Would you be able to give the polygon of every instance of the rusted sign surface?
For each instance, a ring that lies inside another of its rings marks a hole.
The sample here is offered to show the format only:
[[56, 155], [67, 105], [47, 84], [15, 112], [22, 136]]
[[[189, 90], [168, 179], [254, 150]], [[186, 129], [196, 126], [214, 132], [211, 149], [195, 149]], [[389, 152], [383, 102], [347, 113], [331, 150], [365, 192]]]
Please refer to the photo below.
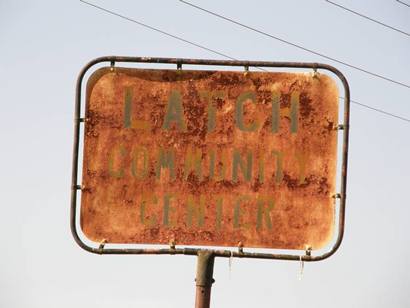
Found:
[[87, 83], [81, 212], [81, 227], [87, 237], [96, 242], [157, 244], [235, 246], [287, 249], [321, 248], [331, 240], [334, 224], [334, 198], [336, 173], [338, 96], [336, 84], [326, 75], [313, 76], [307, 73], [234, 72], [132, 69], [128, 68], [103, 68], [93, 74]]

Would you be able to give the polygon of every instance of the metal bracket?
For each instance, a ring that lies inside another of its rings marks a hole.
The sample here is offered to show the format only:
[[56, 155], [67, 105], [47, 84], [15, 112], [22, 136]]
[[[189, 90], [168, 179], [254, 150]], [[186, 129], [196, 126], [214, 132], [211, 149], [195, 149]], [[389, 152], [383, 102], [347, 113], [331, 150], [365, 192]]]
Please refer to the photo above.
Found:
[[249, 72], [249, 67], [250, 66], [246, 65], [244, 67], [244, 76], [247, 76]]
[[313, 69], [313, 78], [319, 79], [319, 74], [316, 67], [314, 68]]
[[312, 248], [309, 246], [308, 245], [305, 251], [305, 255], [310, 257], [311, 256]]
[[335, 130], [344, 130], [345, 128], [346, 127], [342, 124], [337, 124], [339, 125], [336, 125], [332, 128]]
[[333, 195], [332, 198], [337, 199], [341, 199], [341, 194], [339, 193], [337, 193]]
[[169, 243], [170, 249], [170, 250], [174, 250], [175, 252], [176, 246], [175, 240], [172, 239]]
[[242, 242], [239, 242], [238, 245], [238, 254], [242, 254], [245, 252], [243, 250], [244, 246]]
[[100, 254], [102, 254], [104, 249], [104, 247], [107, 242], [106, 238], [105, 240], [104, 238], [100, 243], [98, 250], [99, 250]]

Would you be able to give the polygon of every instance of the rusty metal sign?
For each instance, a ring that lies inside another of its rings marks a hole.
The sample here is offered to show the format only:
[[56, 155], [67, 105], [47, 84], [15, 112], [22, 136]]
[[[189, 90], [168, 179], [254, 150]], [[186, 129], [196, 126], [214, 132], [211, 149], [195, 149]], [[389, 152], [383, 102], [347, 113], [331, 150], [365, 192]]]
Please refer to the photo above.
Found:
[[138, 244], [194, 245], [207, 246], [288, 249], [319, 249], [327, 245], [334, 235], [335, 219], [336, 174], [339, 100], [337, 85], [332, 78], [322, 73], [256, 72], [146, 69], [103, 67], [94, 72], [88, 80], [86, 88], [86, 100], [81, 193], [80, 226], [87, 238], [95, 242]]

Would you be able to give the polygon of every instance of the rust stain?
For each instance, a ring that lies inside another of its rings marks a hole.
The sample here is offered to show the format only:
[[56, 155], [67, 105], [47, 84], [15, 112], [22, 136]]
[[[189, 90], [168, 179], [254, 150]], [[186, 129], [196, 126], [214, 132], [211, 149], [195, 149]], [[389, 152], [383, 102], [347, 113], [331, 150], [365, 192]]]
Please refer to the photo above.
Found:
[[337, 87], [331, 78], [322, 74], [317, 79], [306, 73], [284, 73], [199, 71], [152, 70], [121, 68], [102, 68], [91, 76], [87, 85], [81, 211], [81, 227], [86, 237], [98, 243], [104, 238], [110, 243], [168, 244], [171, 240], [180, 245], [236, 246], [239, 241], [246, 247], [289, 249], [321, 248], [330, 241], [334, 226], [334, 203], [332, 196], [335, 191], [337, 140], [337, 134], [333, 127], [338, 121], [338, 98]]

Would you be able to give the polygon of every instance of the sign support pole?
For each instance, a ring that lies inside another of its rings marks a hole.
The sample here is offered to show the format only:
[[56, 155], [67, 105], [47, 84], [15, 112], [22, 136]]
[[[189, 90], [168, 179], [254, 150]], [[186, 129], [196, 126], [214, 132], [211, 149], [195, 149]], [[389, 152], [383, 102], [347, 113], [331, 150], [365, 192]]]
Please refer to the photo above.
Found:
[[214, 281], [213, 276], [214, 262], [215, 256], [211, 251], [203, 250], [198, 252], [197, 262], [196, 285], [196, 291], [195, 308], [210, 308], [211, 291], [212, 285]]

